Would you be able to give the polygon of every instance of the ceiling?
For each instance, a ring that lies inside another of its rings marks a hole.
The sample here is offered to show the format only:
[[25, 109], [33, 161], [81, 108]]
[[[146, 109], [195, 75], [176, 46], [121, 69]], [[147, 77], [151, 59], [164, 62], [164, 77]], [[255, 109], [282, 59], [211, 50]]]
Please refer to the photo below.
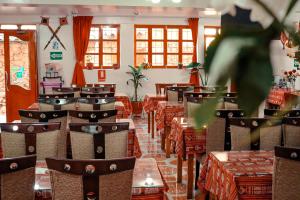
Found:
[[65, 1], [57, 0], [0, 0], [0, 15], [16, 15], [17, 12], [20, 15], [74, 15], [72, 14], [81, 15], [108, 16], [139, 16], [180, 17], [217, 17], [220, 15], [215, 10], [209, 7], [209, 0], [184, 0], [180, 3], [173, 3], [172, 0], [161, 0], [161, 2], [157, 4], [152, 3], [151, 0], [74, 0], [63, 0]]

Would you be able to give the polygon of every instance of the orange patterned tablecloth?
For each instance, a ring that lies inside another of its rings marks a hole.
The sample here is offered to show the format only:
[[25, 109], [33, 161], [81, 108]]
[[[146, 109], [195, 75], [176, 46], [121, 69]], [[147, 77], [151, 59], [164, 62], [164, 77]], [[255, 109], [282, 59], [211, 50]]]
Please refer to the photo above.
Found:
[[158, 130], [163, 130], [165, 126], [171, 126], [171, 123], [174, 117], [183, 117], [184, 115], [184, 107], [183, 103], [174, 102], [160, 101], [159, 101], [157, 106], [157, 110], [155, 118]]
[[119, 101], [123, 103], [124, 105], [124, 112], [122, 118], [128, 118], [132, 113], [132, 107], [131, 102], [129, 96], [123, 93], [116, 93], [115, 95], [116, 101]]
[[282, 106], [285, 104], [285, 93], [289, 93], [292, 92], [288, 89], [271, 89], [271, 90], [268, 96], [267, 101], [269, 103], [277, 105]]
[[268, 200], [272, 200], [272, 184], [273, 162], [274, 152], [270, 151], [229, 151], [227, 152], [213, 152], [209, 154], [201, 170], [200, 177], [198, 181], [198, 187], [203, 191], [208, 191], [213, 194], [216, 195], [217, 199], [224, 200], [250, 200], [261, 199]]
[[[134, 170], [133, 178], [132, 193], [132, 200], [144, 200], [148, 199], [155, 200], [164, 200], [164, 193], [167, 189], [163, 181], [156, 162], [155, 159], [148, 158], [146, 159], [137, 159]], [[36, 181], [34, 186], [36, 193], [36, 199], [40, 200], [51, 199], [51, 185], [50, 178], [47, 167], [46, 163], [42, 161], [37, 162], [36, 171], [36, 178], [35, 176]], [[146, 178], [150, 178], [148, 177], [152, 178], [153, 186], [151, 182], [146, 185]]]
[[201, 154], [205, 153], [206, 149], [206, 129], [201, 132], [202, 133], [197, 133], [195, 129], [194, 130], [194, 125], [191, 123], [189, 119], [182, 117], [174, 117], [172, 121], [171, 128], [171, 132], [169, 136], [169, 137], [173, 142], [174, 140], [176, 145], [175, 148], [176, 154], [179, 156], [184, 157], [184, 155], [195, 154]]
[[164, 101], [166, 100], [166, 96], [164, 95], [148, 94], [146, 94], [144, 98], [143, 107], [145, 112], [148, 113], [152, 111], [155, 111], [157, 109], [157, 105], [159, 101]]

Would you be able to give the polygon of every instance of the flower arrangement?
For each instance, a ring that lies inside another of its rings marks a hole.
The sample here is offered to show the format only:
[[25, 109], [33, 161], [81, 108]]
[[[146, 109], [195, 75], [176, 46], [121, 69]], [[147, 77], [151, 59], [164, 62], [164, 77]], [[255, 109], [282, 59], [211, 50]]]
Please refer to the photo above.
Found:
[[297, 77], [298, 75], [299, 77], [299, 72], [298, 74], [297, 70], [293, 69], [295, 70], [288, 71], [284, 71], [284, 75], [283, 80], [289, 83], [291, 88], [295, 89], [293, 88], [295, 88], [295, 84]]

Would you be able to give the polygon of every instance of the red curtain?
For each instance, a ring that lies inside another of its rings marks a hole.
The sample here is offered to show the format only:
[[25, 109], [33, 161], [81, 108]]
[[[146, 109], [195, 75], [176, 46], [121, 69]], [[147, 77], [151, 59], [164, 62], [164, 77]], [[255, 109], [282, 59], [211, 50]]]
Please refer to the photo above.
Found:
[[79, 86], [84, 86], [85, 84], [85, 79], [83, 70], [83, 66], [84, 56], [87, 50], [89, 41], [90, 30], [92, 23], [93, 16], [78, 16], [77, 17], [73, 17], [73, 29], [74, 45], [75, 49], [76, 61], [75, 67], [73, 75], [72, 84], [75, 84]]
[[[199, 18], [189, 18], [188, 20], [189, 26], [192, 32], [193, 46], [193, 57], [192, 62], [197, 62], [197, 48], [198, 30], [198, 26]], [[195, 85], [195, 86], [199, 86], [199, 73], [197, 69], [193, 69], [191, 70], [190, 83], [191, 83]]]

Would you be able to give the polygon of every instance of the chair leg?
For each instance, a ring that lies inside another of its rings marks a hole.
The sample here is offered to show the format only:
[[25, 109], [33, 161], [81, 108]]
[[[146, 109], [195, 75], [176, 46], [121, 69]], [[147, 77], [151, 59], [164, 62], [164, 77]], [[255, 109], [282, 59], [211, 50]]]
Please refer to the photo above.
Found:
[[170, 131], [170, 127], [165, 127], [165, 141], [166, 139], [165, 146], [166, 158], [170, 158], [171, 145], [170, 144], [171, 142], [169, 138]]
[[[195, 179], [195, 183], [196, 183], [197, 183], [198, 179], [199, 179], [200, 171], [200, 163], [196, 158], [196, 168]], [[198, 184], [195, 184], [195, 191], [197, 189], [197, 185]]]

